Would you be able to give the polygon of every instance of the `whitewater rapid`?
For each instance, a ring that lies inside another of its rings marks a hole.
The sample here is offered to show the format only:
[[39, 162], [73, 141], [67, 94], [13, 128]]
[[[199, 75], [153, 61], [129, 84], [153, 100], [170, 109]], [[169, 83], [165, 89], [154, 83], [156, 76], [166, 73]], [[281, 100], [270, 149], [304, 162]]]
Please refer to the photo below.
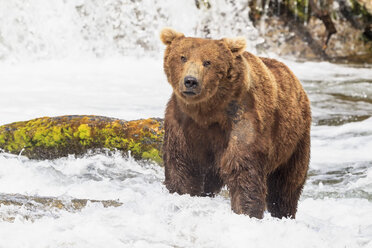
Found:
[[[263, 221], [232, 213], [225, 190], [215, 198], [193, 197], [186, 195], [169, 194], [163, 184], [164, 172], [161, 167], [148, 163], [139, 163], [130, 158], [123, 158], [119, 153], [109, 154], [89, 154], [81, 158], [69, 157], [55, 160], [35, 161], [24, 157], [0, 153], [0, 194], [48, 197], [55, 197], [69, 203], [72, 199], [115, 200], [124, 204], [118, 207], [105, 207], [100, 203], [89, 203], [80, 210], [73, 210], [0, 204], [0, 247], [209, 247], [372, 247], [372, 140], [371, 68], [348, 67], [326, 63], [300, 63], [285, 61], [303, 83], [312, 103], [313, 116], [312, 137], [312, 151], [309, 177], [300, 201], [296, 220], [277, 220], [266, 213]], [[0, 79], [0, 124], [30, 119], [42, 116], [54, 116], [68, 114], [91, 114], [115, 117], [128, 120], [151, 117], [163, 117], [165, 105], [171, 93], [171, 88], [167, 83], [163, 72], [161, 59], [124, 57], [115, 59], [92, 59], [85, 61], [42, 61], [34, 63], [1, 64]]]
[[[169, 194], [163, 184], [165, 170], [157, 165], [135, 161], [115, 153], [88, 154], [78, 158], [73, 156], [52, 160], [37, 161], [0, 151], [0, 248], [80, 247], [274, 247], [325, 247], [372, 248], [372, 66], [357, 67], [322, 63], [285, 61], [300, 79], [310, 97], [313, 115], [311, 160], [308, 178], [300, 201], [296, 220], [278, 220], [265, 213], [263, 221], [232, 213], [226, 189], [214, 198], [192, 197], [185, 195]], [[202, 0], [198, 10], [193, 0], [108, 0], [104, 1], [86, 0], [66, 1], [54, 0], [0, 0], [0, 125], [45, 116], [74, 115], [99, 115], [129, 120], [152, 117], [162, 117], [172, 89], [166, 82], [162, 66], [163, 46], [158, 38], [160, 29], [167, 25], [192, 36], [217, 38], [243, 36], [248, 40], [248, 51], [255, 53], [256, 45], [263, 41], [249, 20], [246, 0], [214, 0], [209, 10]], [[101, 202], [89, 202], [81, 208], [70, 207], [75, 199], [110, 200], [119, 204], [106, 207]], [[54, 204], [45, 204], [48, 199]]]

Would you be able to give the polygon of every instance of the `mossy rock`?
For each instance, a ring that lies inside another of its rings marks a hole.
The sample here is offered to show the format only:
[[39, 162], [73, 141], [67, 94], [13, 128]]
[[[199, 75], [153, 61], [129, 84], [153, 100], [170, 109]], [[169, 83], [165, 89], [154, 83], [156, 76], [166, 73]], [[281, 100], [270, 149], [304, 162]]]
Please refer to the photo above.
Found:
[[113, 118], [98, 116], [61, 116], [59, 117], [45, 117], [21, 122], [17, 122], [0, 126], [0, 148], [7, 152], [15, 154], [21, 154], [32, 159], [53, 159], [69, 155], [70, 154], [81, 155], [92, 149], [106, 149], [123, 151], [126, 155], [130, 150], [131, 156], [137, 159], [144, 159], [151, 160], [162, 165], [161, 152], [161, 148], [164, 132], [162, 119], [153, 118], [130, 121], [126, 121]]

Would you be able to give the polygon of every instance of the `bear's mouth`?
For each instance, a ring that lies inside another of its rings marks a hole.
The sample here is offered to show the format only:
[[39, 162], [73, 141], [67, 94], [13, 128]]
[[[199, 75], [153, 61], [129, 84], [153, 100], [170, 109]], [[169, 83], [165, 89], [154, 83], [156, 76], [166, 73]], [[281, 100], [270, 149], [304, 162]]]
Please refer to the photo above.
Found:
[[186, 96], [193, 96], [198, 95], [193, 91], [183, 91], [182, 94]]

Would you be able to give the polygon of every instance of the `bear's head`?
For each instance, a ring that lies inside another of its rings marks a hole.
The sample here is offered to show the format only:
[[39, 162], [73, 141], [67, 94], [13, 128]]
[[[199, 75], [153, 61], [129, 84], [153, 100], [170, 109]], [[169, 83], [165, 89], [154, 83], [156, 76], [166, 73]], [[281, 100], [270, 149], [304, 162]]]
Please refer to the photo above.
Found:
[[161, 31], [160, 39], [167, 46], [165, 51], [164, 62], [164, 68], [168, 81], [171, 85], [176, 96], [187, 103], [196, 103], [205, 101], [218, 94], [219, 98], [223, 98], [234, 87], [233, 83], [239, 75], [235, 72], [237, 68], [241, 69], [243, 62], [241, 56], [244, 51], [246, 46], [246, 42], [244, 38], [225, 38], [220, 40], [216, 40], [186, 37], [183, 34], [168, 28], [166, 28]]

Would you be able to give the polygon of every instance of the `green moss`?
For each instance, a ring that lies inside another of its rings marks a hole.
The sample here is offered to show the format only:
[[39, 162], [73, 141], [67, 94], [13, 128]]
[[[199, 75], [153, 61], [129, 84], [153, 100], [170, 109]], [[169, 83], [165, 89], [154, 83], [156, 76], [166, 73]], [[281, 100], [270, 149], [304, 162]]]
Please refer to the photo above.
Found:
[[68, 139], [72, 139], [73, 137], [73, 132], [71, 128], [72, 127], [62, 127], [62, 131], [61, 129], [62, 135], [63, 135]]
[[53, 147], [63, 144], [68, 140], [72, 138], [72, 133], [71, 128], [68, 128], [57, 124], [53, 126], [50, 122], [49, 125], [36, 125], [35, 123], [31, 127], [29, 131], [29, 136], [33, 137], [32, 138], [32, 143], [34, 146], [38, 146]]
[[1, 145], [5, 144], [6, 140], [5, 142], [5, 135], [0, 133], [0, 145]]
[[52, 139], [55, 143], [60, 143], [63, 139], [64, 141], [64, 136], [62, 136], [62, 131], [61, 133], [62, 128], [58, 126], [54, 126], [51, 133]]
[[154, 148], [153, 148], [149, 151], [143, 152], [142, 154], [142, 158], [145, 159], [151, 160], [159, 164], [162, 164], [163, 162], [163, 161], [159, 152], [160, 151]]
[[127, 148], [129, 143], [128, 139], [119, 137], [120, 136], [107, 136], [105, 140], [104, 147], [110, 149], [123, 149]]
[[128, 146], [128, 150], [130, 150], [134, 156], [138, 156], [141, 155], [141, 143], [137, 142], [132, 139], [129, 142]]
[[13, 142], [10, 143], [7, 147], [8, 150], [11, 151], [20, 151], [24, 148], [30, 146], [29, 139], [24, 128], [23, 130], [22, 128], [15, 131], [14, 130], [13, 137]]
[[104, 128], [100, 129], [96, 129], [96, 135], [103, 143], [105, 148], [107, 148], [111, 150], [116, 149], [127, 149], [129, 142], [129, 141], [121, 131], [119, 130], [122, 126], [116, 122], [112, 123], [106, 124]]
[[73, 134], [75, 138], [76, 137], [80, 139], [79, 143], [80, 142], [83, 146], [88, 146], [90, 145], [92, 141], [91, 134], [91, 128], [89, 125], [85, 124], [82, 124], [78, 127], [77, 131]]
[[131, 121], [127, 122], [111, 118], [91, 116], [63, 116], [53, 118], [45, 117], [23, 122], [19, 122], [6, 125], [0, 127], [0, 148], [12, 153], [17, 154], [23, 149], [25, 150], [22, 154], [31, 158], [48, 159], [56, 158], [70, 154], [82, 154], [89, 149], [94, 148], [107, 148], [112, 150], [117, 149], [123, 151], [131, 151], [132, 155], [135, 159], [150, 159], [156, 162], [161, 161], [159, 153], [163, 137], [162, 121], [151, 119]]
[[86, 124], [81, 124], [78, 128], [77, 132], [74, 133], [74, 136], [77, 137], [78, 137], [83, 140], [84, 139], [89, 139], [90, 137], [91, 132], [91, 128]]

